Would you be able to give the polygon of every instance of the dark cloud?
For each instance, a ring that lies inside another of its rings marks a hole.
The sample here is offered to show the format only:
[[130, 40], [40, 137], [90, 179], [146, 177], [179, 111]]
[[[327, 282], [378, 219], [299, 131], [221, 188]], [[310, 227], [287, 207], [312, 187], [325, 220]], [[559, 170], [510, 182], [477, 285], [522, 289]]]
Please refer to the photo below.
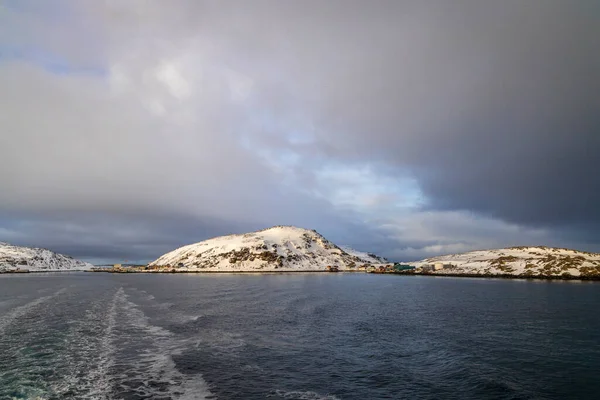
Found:
[[305, 210], [299, 213], [291, 210], [284, 215], [263, 216], [257, 219], [248, 218], [244, 220], [217, 217], [209, 215], [192, 215], [186, 209], [179, 212], [153, 212], [125, 210], [120, 211], [95, 212], [90, 210], [82, 211], [14, 211], [10, 213], [0, 213], [0, 236], [2, 240], [16, 245], [47, 248], [57, 252], [92, 261], [111, 262], [149, 262], [167, 252], [184, 245], [218, 236], [244, 233], [270, 227], [275, 220], [282, 224], [294, 225], [317, 230], [344, 243], [366, 250], [375, 247], [386, 251], [393, 243], [363, 224], [354, 222], [350, 219], [332, 216], [333, 211], [324, 209], [318, 210], [318, 204], [314, 204], [315, 210], [310, 217]]
[[242, 223], [238, 224], [209, 217], [192, 218], [188, 215], [176, 214], [156, 214], [152, 215], [140, 213], [70, 213], [65, 212], [46, 215], [39, 213], [28, 213], [24, 215], [0, 215], [0, 219], [7, 232], [13, 232], [12, 236], [5, 232], [13, 244], [42, 247], [73, 256], [89, 259], [122, 261], [126, 259], [131, 261], [136, 260], [149, 261], [174, 248], [188, 243], [189, 238], [203, 238], [256, 229], [256, 225]]
[[[315, 109], [323, 128], [319, 139], [327, 154], [348, 159], [383, 160], [415, 175], [427, 199], [427, 206], [436, 209], [473, 211], [510, 222], [535, 226], [600, 223], [600, 214], [596, 205], [600, 199], [600, 179], [596, 173], [597, 153], [600, 147], [600, 52], [598, 13], [585, 2], [540, 1], [464, 2], [423, 2], [405, 11], [368, 6], [371, 12], [380, 11], [379, 15], [363, 14], [362, 25], [342, 13], [329, 24], [318, 25], [310, 34], [321, 37], [321, 44], [302, 53], [296, 76], [304, 87], [314, 88], [318, 82], [323, 83]], [[302, 77], [305, 70], [316, 71], [314, 76]], [[301, 91], [307, 97], [316, 93]]]
[[[600, 149], [600, 51], [598, 11], [588, 2], [543, 1], [463, 2], [432, 2], [384, 4], [378, 2], [361, 15], [360, 23], [352, 18], [353, 10], [319, 17], [332, 19], [312, 27], [310, 35], [319, 43], [307, 50], [295, 41], [289, 52], [301, 49], [294, 77], [300, 82], [299, 96], [313, 99], [320, 129], [317, 145], [326, 155], [354, 160], [387, 162], [397, 167], [397, 173], [408, 172], [415, 176], [427, 200], [426, 208], [441, 210], [465, 210], [519, 224], [538, 227], [589, 226], [596, 228], [600, 225], [600, 213], [596, 205], [600, 199], [600, 179], [596, 173], [597, 153]], [[304, 43], [298, 36], [291, 39]]]
[[59, 2], [51, 9], [29, 2], [3, 9], [5, 24], [0, 16], [0, 157], [0, 240], [42, 245], [83, 257], [148, 259], [175, 246], [226, 233], [242, 232], [277, 224], [293, 224], [316, 229], [335, 241], [396, 258], [515, 244], [567, 244], [588, 249], [598, 248], [600, 185], [596, 166], [600, 144], [600, 8], [592, 2], [551, 0], [363, 1], [183, 1], [175, 2]]

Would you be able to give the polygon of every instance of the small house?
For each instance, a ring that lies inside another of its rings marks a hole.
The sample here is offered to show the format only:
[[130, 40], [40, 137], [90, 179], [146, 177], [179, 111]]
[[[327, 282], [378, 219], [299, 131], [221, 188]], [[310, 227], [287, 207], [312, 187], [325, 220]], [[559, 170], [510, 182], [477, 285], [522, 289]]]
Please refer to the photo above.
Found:
[[412, 271], [415, 270], [415, 267], [410, 265], [404, 264], [395, 264], [393, 267], [393, 271], [396, 272]]

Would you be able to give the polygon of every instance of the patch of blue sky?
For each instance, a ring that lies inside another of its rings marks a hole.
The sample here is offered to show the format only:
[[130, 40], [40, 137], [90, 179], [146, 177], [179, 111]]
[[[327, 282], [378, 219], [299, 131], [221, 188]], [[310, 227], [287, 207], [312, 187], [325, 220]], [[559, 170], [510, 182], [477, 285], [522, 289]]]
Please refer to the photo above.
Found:
[[[419, 208], [423, 202], [423, 195], [416, 180], [407, 173], [403, 174], [373, 165], [358, 163], [338, 162], [307, 151], [302, 147], [314, 142], [314, 127], [298, 118], [288, 118], [255, 108], [248, 108], [250, 123], [239, 136], [240, 143], [246, 149], [256, 155], [275, 172], [281, 176], [281, 183], [293, 186], [298, 190], [325, 199], [338, 207], [369, 214], [383, 212], [404, 212]], [[315, 178], [310, 187], [297, 184], [299, 179], [304, 179], [309, 175]]]
[[72, 16], [72, 2], [65, 0], [2, 0], [0, 3], [0, 7], [12, 12], [23, 13], [42, 16], [45, 18], [61, 21]]
[[295, 145], [301, 145], [313, 143], [315, 139], [315, 137], [313, 133], [306, 130], [294, 130], [287, 132], [286, 137], [290, 144]]
[[289, 148], [277, 146], [271, 147], [263, 141], [257, 141], [255, 135], [251, 134], [244, 134], [239, 136], [239, 140], [242, 147], [260, 158], [273, 169], [279, 172], [282, 172], [296, 166], [303, 161], [300, 154]]
[[57, 55], [38, 48], [31, 47], [27, 48], [19, 47], [0, 46], [0, 63], [5, 62], [12, 62], [17, 61], [22, 62], [36, 66], [56, 75], [84, 75], [98, 77], [106, 77], [108, 74], [108, 70], [100, 66], [90, 66], [74, 65], [66, 60]]
[[49, 50], [48, 45], [42, 31], [38, 29], [40, 24], [47, 29], [70, 29], [77, 35], [82, 43], [87, 43], [87, 48], [96, 48], [101, 51], [100, 35], [84, 23], [74, 2], [62, 0], [2, 0], [0, 4], [0, 26], [4, 27], [1, 31], [3, 36], [0, 40], [0, 63], [13, 62], [23, 62], [37, 67], [56, 75], [84, 75], [96, 77], [104, 77], [108, 76], [108, 71], [104, 66], [91, 63], [74, 63], [58, 52]]
[[316, 172], [317, 180], [325, 198], [329, 198], [331, 202], [337, 205], [351, 208], [363, 212], [402, 210], [418, 208], [421, 204], [423, 196], [415, 179], [407, 175], [403, 176], [390, 176], [369, 165], [338, 163], [328, 163], [320, 167]]

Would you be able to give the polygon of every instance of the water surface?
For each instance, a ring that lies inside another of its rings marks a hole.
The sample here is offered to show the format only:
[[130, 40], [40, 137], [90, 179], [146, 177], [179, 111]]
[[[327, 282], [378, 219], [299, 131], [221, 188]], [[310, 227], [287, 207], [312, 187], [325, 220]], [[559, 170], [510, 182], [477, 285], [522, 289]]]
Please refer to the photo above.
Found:
[[562, 282], [395, 276], [360, 274], [175, 274], [171, 275], [64, 273], [0, 276], [0, 399], [87, 399], [535, 399], [591, 399], [600, 397], [600, 318], [596, 309], [600, 303], [600, 283], [591, 282]]

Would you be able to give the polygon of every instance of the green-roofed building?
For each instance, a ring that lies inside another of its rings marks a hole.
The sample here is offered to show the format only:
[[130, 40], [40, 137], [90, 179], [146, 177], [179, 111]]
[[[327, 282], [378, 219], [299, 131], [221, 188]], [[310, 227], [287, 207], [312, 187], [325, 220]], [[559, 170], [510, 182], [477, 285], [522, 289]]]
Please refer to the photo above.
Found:
[[393, 270], [396, 272], [408, 271], [416, 269], [415, 268], [415, 267], [410, 265], [404, 264], [396, 264], [393, 266]]

